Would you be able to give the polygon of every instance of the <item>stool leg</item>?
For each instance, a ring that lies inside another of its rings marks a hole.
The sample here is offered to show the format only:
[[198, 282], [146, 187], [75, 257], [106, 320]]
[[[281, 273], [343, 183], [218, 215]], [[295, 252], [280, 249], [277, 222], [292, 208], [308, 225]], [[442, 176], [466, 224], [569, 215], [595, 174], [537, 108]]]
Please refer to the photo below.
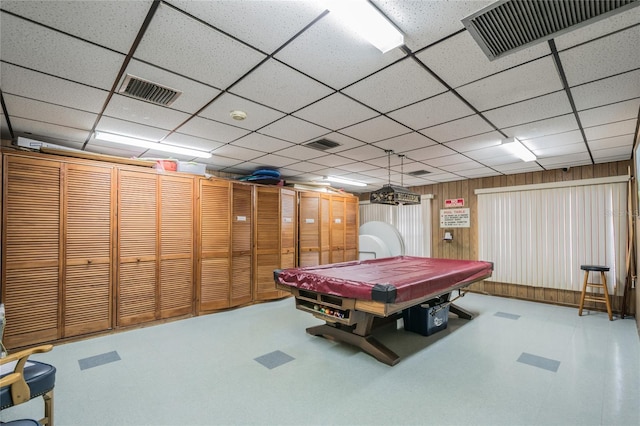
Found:
[[579, 316], [583, 315], [582, 314], [586, 292], [587, 285], [589, 272], [585, 270], [583, 286], [581, 296], [579, 307]]
[[603, 283], [604, 294], [609, 320], [612, 321], [612, 313], [610, 301], [607, 284], [606, 280], [606, 276], [604, 272], [601, 272], [602, 283]]

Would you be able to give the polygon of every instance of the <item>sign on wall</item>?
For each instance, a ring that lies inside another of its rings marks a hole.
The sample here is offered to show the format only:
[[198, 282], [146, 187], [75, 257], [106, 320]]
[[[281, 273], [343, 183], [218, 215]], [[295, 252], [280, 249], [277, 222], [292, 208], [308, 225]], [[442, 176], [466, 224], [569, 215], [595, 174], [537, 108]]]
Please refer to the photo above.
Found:
[[440, 228], [470, 228], [470, 208], [458, 208], [456, 209], [440, 209]]
[[464, 207], [464, 198], [458, 198], [454, 199], [446, 199], [444, 203], [444, 208]]

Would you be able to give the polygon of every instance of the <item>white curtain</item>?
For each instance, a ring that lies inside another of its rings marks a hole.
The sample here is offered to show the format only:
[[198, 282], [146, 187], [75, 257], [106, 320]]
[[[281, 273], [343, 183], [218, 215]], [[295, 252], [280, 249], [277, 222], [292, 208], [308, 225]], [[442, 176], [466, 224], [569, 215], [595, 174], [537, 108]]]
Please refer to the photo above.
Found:
[[[604, 265], [611, 268], [607, 275], [608, 290], [614, 294], [616, 288], [623, 287], [626, 273], [627, 201], [627, 187], [625, 182], [546, 188], [526, 190], [526, 185], [516, 192], [505, 187], [506, 192], [478, 193], [479, 259], [495, 262], [492, 281], [580, 291], [585, 273], [579, 269], [582, 264]], [[591, 273], [589, 282], [600, 282], [599, 274]]]
[[360, 225], [370, 221], [381, 221], [387, 223], [396, 227], [402, 236], [405, 246], [405, 255], [414, 256], [421, 256], [428, 257], [431, 253], [431, 196], [427, 195], [421, 195], [421, 205], [410, 205], [394, 206], [379, 204], [372, 204], [366, 201], [360, 203]]

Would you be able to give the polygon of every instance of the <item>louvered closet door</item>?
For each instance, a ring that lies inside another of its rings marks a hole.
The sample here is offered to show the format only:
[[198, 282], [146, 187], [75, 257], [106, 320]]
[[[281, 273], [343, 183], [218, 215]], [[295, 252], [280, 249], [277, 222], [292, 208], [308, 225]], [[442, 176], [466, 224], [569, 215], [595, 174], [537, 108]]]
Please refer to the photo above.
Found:
[[252, 249], [253, 223], [252, 219], [253, 203], [253, 186], [239, 183], [232, 183], [232, 213], [231, 217], [232, 231], [232, 258], [231, 291], [231, 306], [236, 306], [251, 302], [252, 298], [252, 270], [253, 254]]
[[118, 308], [118, 326], [124, 326], [140, 323], [156, 319], [157, 281], [157, 184], [158, 176], [153, 174], [129, 171], [119, 171], [119, 204], [118, 213], [119, 247]]
[[66, 174], [66, 182], [64, 194], [65, 205], [66, 243], [64, 291], [64, 337], [74, 336], [111, 328], [112, 316], [111, 299], [112, 266], [111, 262], [112, 248], [112, 222], [114, 203], [113, 189], [112, 185], [114, 169], [69, 164], [65, 166]]
[[336, 263], [345, 261], [345, 202], [344, 197], [338, 196], [332, 196], [331, 201], [331, 263]]
[[193, 313], [193, 251], [194, 239], [193, 216], [193, 206], [194, 178], [188, 177], [160, 176], [161, 207], [160, 250], [160, 317], [165, 318]]
[[358, 231], [359, 227], [358, 223], [359, 205], [359, 199], [356, 197], [347, 197], [345, 200], [345, 261], [358, 260]]
[[321, 227], [320, 214], [320, 193], [314, 192], [299, 192], [299, 266], [303, 267], [310, 266], [315, 266], [320, 264], [320, 231]]
[[262, 187], [256, 186], [256, 199], [255, 236], [256, 240], [254, 278], [254, 299], [259, 300], [266, 300], [280, 297], [280, 291], [276, 290], [273, 275], [274, 270], [280, 268], [280, 188], [274, 187]]
[[285, 189], [281, 189], [281, 251], [280, 268], [284, 269], [288, 268], [292, 268], [296, 266], [297, 254], [297, 231], [298, 227], [297, 216], [297, 195], [295, 191]]
[[60, 162], [21, 158], [6, 155], [4, 167], [5, 186], [4, 191], [3, 231], [2, 300], [6, 307], [6, 324], [4, 344], [9, 348], [22, 346], [60, 338], [59, 327], [60, 281]]
[[224, 181], [214, 181], [200, 180], [200, 250], [199, 311], [207, 311], [230, 307], [230, 264], [231, 260], [230, 251], [230, 215], [231, 211], [230, 196], [230, 182]]
[[331, 207], [331, 196], [328, 194], [321, 194], [320, 199], [320, 245], [321, 249], [320, 256], [320, 264], [329, 264], [331, 261], [331, 240], [330, 236], [331, 226], [331, 213], [330, 215]]

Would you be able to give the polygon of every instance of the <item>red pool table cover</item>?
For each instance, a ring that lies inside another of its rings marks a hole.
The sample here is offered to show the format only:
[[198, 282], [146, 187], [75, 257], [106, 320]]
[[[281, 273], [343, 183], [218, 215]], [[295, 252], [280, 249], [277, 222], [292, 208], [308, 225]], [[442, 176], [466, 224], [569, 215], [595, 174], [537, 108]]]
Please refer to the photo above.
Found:
[[493, 270], [493, 262], [403, 256], [392, 257], [360, 261], [347, 262], [309, 267], [294, 268], [275, 271], [275, 278], [280, 284], [305, 290], [347, 298], [371, 300], [387, 303], [398, 303], [420, 298], [433, 293], [444, 294], [449, 289], [459, 288], [460, 284], [473, 282], [490, 277]]

